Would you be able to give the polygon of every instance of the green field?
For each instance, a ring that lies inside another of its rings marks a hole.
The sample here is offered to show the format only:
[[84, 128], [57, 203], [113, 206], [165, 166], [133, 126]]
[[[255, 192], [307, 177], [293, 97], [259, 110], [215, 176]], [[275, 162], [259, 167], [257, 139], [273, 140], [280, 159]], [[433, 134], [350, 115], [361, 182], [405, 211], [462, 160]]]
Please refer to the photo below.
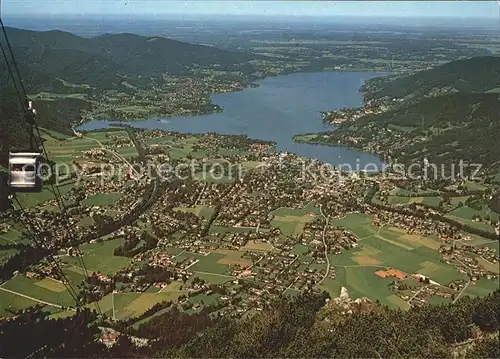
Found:
[[[322, 287], [338, 297], [341, 285], [346, 287], [354, 298], [365, 296], [371, 299], [377, 299], [390, 306], [406, 307], [399, 298], [392, 297], [387, 286], [387, 281], [391, 282], [395, 278], [381, 278], [375, 275], [375, 271], [385, 268], [394, 268], [407, 274], [420, 273], [441, 284], [445, 285], [454, 280], [461, 279], [467, 280], [467, 276], [461, 273], [454, 267], [443, 262], [438, 251], [441, 243], [434, 238], [406, 234], [405, 230], [392, 227], [383, 227], [379, 229], [371, 225], [371, 219], [368, 215], [352, 214], [342, 219], [334, 221], [334, 225], [342, 227], [354, 233], [362, 239], [359, 247], [353, 250], [343, 251], [341, 255], [329, 255], [330, 262], [337, 272], [336, 280], [327, 279], [323, 282]], [[468, 291], [477, 295], [484, 295], [492, 291], [496, 284], [494, 280], [482, 280], [475, 287], [471, 287]], [[486, 245], [492, 241], [484, 240], [476, 244]]]
[[178, 207], [174, 208], [174, 210], [183, 212], [192, 213], [202, 218], [209, 219], [212, 215], [214, 211], [214, 208], [209, 206], [198, 205], [194, 207]]
[[[44, 185], [43, 190], [37, 193], [18, 193], [17, 197], [19, 201], [23, 207], [34, 207], [41, 204], [45, 202], [56, 198], [52, 191], [52, 187], [48, 185]], [[68, 184], [61, 185], [57, 187], [60, 193], [63, 197], [68, 194], [69, 191], [74, 187], [75, 187], [75, 183], [66, 183]]]
[[362, 239], [373, 235], [377, 233], [378, 229], [372, 224], [372, 217], [368, 215], [362, 214], [350, 214], [343, 218], [331, 221], [331, 225], [347, 229], [356, 235], [360, 239]]
[[454, 208], [458, 207], [460, 202], [462, 203], [462, 205], [465, 203], [470, 196], [458, 196], [456, 197], [451, 197], [450, 199], [450, 203]]
[[[73, 163], [73, 161], [81, 162], [80, 159], [82, 158], [83, 152], [96, 148], [100, 148], [101, 144], [105, 145], [112, 142], [114, 137], [121, 139], [129, 139], [128, 135], [125, 131], [119, 130], [110, 130], [108, 131], [92, 132], [85, 134], [85, 137], [71, 137], [61, 141], [59, 136], [55, 138], [47, 136], [46, 147], [50, 159], [58, 163], [64, 163], [70, 167], [70, 173], [75, 170]], [[134, 146], [130, 147], [120, 147], [115, 151], [125, 157], [134, 157], [138, 156], [137, 149]]]
[[477, 215], [481, 216], [483, 218], [487, 215], [492, 219], [499, 220], [499, 215], [491, 210], [487, 210], [479, 211], [473, 208], [467, 206], [463, 206], [457, 208], [446, 214], [446, 218], [447, 217], [463, 224], [489, 232], [494, 233], [495, 229], [492, 225], [483, 221], [479, 222], [473, 221], [473, 217]]
[[115, 152], [126, 158], [134, 158], [138, 156], [138, 153], [136, 148], [134, 147], [120, 147], [122, 148], [118, 148]]
[[202, 272], [216, 274], [230, 274], [231, 271], [229, 266], [217, 262], [225, 257], [225, 256], [221, 254], [215, 253], [211, 253], [205, 256], [201, 255], [195, 256], [199, 261], [189, 269], [196, 272]]
[[422, 197], [423, 199], [420, 203], [427, 205], [438, 207], [441, 201], [441, 198], [436, 196], [432, 197], [426, 196], [428, 197]]
[[354, 299], [365, 297], [369, 298], [374, 301], [378, 300], [384, 305], [395, 308], [407, 309], [408, 305], [404, 301], [395, 298], [388, 285], [394, 280], [390, 278], [381, 278], [373, 274], [374, 270], [368, 267], [349, 267], [347, 268], [337, 268], [335, 281], [327, 277], [320, 287], [330, 293], [331, 297], [337, 297], [340, 295], [341, 287], [345, 287], [348, 291], [351, 298]]
[[[83, 258], [86, 266], [89, 272], [99, 271], [103, 273], [112, 275], [129, 265], [131, 260], [129, 258], [114, 256], [113, 253], [114, 249], [124, 243], [124, 239], [120, 238], [119, 239], [107, 240], [107, 241], [88, 244], [85, 244], [79, 247], [83, 252]], [[75, 257], [63, 257], [63, 260], [67, 263], [77, 267], [80, 267], [78, 259]]]
[[109, 142], [111, 139], [111, 137], [116, 137], [120, 139], [128, 139], [129, 137], [127, 132], [122, 130], [112, 130], [114, 131], [110, 131], [90, 132], [84, 135], [87, 137], [95, 139], [103, 143]]
[[255, 233], [256, 229], [257, 228], [251, 227], [233, 227], [217, 226], [213, 225], [212, 227], [211, 225], [209, 232], [210, 234], [221, 233]]
[[280, 229], [281, 233], [285, 235], [298, 235], [303, 232], [305, 224], [314, 220], [320, 213], [319, 208], [315, 207], [313, 201], [304, 207], [299, 209], [285, 207], [279, 208], [271, 213], [273, 217], [271, 225]]
[[21, 296], [4, 291], [0, 290], [0, 317], [8, 317], [13, 315], [6, 309], [8, 309], [15, 311], [41, 304], [37, 302]]
[[195, 304], [201, 304], [205, 306], [216, 305], [220, 296], [216, 294], [209, 295], [202, 293], [204, 294], [199, 294], [195, 296], [193, 296], [189, 298], [189, 302]]
[[46, 302], [64, 306], [73, 306], [75, 305], [74, 301], [69, 292], [65, 289], [64, 285], [54, 280], [49, 279], [37, 280], [30, 279], [22, 275], [17, 275], [2, 285], [2, 287], [11, 291]]
[[173, 255], [177, 255], [182, 252], [184, 251], [184, 249], [175, 247], [167, 247], [163, 249], [163, 251]]
[[485, 296], [496, 290], [500, 288], [500, 283], [496, 280], [489, 280], [482, 278], [475, 283], [471, 283], [468, 287], [465, 292], [466, 294], [474, 297], [478, 296], [480, 297]]
[[[125, 293], [113, 294], [114, 300], [114, 317], [117, 319], [124, 319], [139, 316], [154, 305], [163, 301], [175, 301], [186, 292], [180, 291], [174, 291], [170, 292], [150, 293]], [[113, 312], [112, 308], [110, 312]]]
[[293, 254], [298, 255], [302, 255], [310, 251], [311, 249], [311, 248], [305, 245], [300, 244], [296, 244], [293, 249], [292, 252]]
[[486, 188], [482, 183], [474, 181], [468, 180], [464, 182], [464, 188], [465, 186], [466, 190], [473, 191], [482, 191], [486, 190], [487, 186]]
[[144, 141], [147, 143], [150, 144], [156, 144], [169, 145], [173, 144], [173, 140], [176, 138], [173, 136], [166, 135], [162, 137], [152, 138], [150, 138]]
[[111, 205], [118, 201], [122, 196], [122, 194], [120, 193], [99, 193], [86, 198], [81, 203], [85, 205], [94, 206], [102, 206], [102, 207]]
[[395, 196], [388, 196], [388, 203], [391, 205], [407, 205], [411, 203], [415, 200], [415, 197], [411, 197]]
[[429, 190], [420, 190], [414, 191], [401, 188], [396, 188], [390, 192], [392, 193], [390, 194], [397, 196], [401, 196], [401, 197], [405, 196], [407, 197], [411, 196], [415, 197], [426, 196], [437, 196], [439, 195], [439, 191]]
[[196, 272], [194, 276], [205, 281], [205, 282], [215, 284], [223, 284], [233, 280], [235, 278], [227, 275], [223, 275], [206, 273], [200, 273]]
[[5, 233], [0, 232], [0, 240], [2, 240], [2, 242], [13, 244], [22, 243], [20, 242], [27, 241], [25, 240], [27, 239], [23, 238], [22, 233], [18, 230], [14, 228], [11, 228]]

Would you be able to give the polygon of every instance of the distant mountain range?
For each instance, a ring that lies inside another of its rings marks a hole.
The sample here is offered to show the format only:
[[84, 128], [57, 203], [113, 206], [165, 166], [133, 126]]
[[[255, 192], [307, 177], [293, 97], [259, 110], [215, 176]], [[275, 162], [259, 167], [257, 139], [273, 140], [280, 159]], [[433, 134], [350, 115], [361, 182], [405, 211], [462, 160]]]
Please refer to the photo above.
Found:
[[[147, 37], [130, 34], [117, 34], [103, 35], [92, 38], [84, 38], [66, 32], [56, 31], [37, 32], [12, 28], [6, 29], [26, 85], [30, 92], [48, 91], [61, 92], [69, 91], [61, 80], [72, 84], [87, 85], [97, 90], [123, 87], [122, 82], [147, 85], [151, 76], [160, 81], [163, 73], [184, 74], [194, 66], [211, 67], [223, 70], [238, 70], [251, 72], [255, 69], [247, 62], [255, 58], [246, 53], [232, 52], [211, 47], [185, 43], [160, 37]], [[4, 65], [1, 59], [0, 66]]]
[[[154, 80], [157, 85], [163, 81], [162, 75], [166, 73], [177, 75], [186, 74], [194, 66], [249, 73], [255, 71], [254, 67], [247, 62], [255, 58], [248, 54], [223, 50], [207, 46], [196, 45], [158, 37], [146, 37], [130, 34], [120, 34], [104, 35], [92, 38], [83, 38], [67, 32], [57, 31], [38, 32], [13, 28], [6, 28], [27, 94], [34, 94], [42, 91], [61, 94], [78, 92], [95, 95], [104, 90], [116, 89], [128, 93], [132, 91], [130, 85], [146, 87]], [[81, 110], [90, 108], [89, 102], [75, 98], [55, 98], [48, 101], [37, 101], [39, 124], [44, 127], [61, 132], [68, 132], [70, 123], [80, 120]], [[14, 115], [19, 110], [11, 100], [17, 100], [4, 58], [0, 55], [0, 97], [9, 100], [1, 103], [0, 129], [6, 130], [0, 134], [2, 147], [19, 142], [19, 138], [25, 138], [17, 130], [25, 131], [22, 123], [13, 123], [12, 119], [22, 122], [20, 114]]]

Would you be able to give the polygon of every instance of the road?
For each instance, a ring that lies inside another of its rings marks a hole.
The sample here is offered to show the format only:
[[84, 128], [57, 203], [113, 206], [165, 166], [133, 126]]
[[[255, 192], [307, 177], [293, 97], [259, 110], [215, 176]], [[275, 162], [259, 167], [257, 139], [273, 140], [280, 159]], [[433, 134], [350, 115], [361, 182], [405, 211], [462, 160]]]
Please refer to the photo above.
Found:
[[284, 289], [282, 293], [284, 293], [288, 290], [292, 288], [290, 287], [294, 286], [292, 285], [296, 283], [297, 279], [295, 279], [289, 286]]
[[207, 183], [205, 183], [202, 190], [198, 196], [194, 204], [195, 207], [199, 201], [204, 193], [207, 186]]
[[113, 290], [112, 295], [112, 319], [115, 320], [116, 320], [115, 311], [115, 301], [114, 294], [115, 294]]
[[297, 256], [292, 260], [292, 262], [283, 268], [280, 273], [282, 273], [293, 265], [293, 264], [299, 257], [299, 255], [295, 255]]
[[322, 206], [320, 204], [319, 208], [321, 214], [325, 220], [325, 225], [323, 229], [322, 236], [322, 237], [324, 248], [325, 259], [327, 263], [327, 265], [325, 273], [322, 279], [315, 285], [316, 287], [320, 285], [328, 276], [330, 269], [330, 261], [328, 257], [328, 247], [326, 241], [326, 231], [329, 223], [328, 218], [324, 214], [322, 210]]
[[468, 280], [468, 281], [464, 286], [462, 289], [455, 298], [452, 303], [454, 303], [458, 300], [468, 287], [470, 285], [472, 278], [472, 270], [465, 264], [458, 259], [456, 257], [455, 260], [456, 260], [465, 267], [466, 267], [469, 273]]
[[363, 267], [380, 268], [387, 268], [387, 266], [377, 265], [363, 265], [359, 264], [361, 265], [332, 265], [333, 267], [344, 268], [348, 268]]
[[186, 270], [198, 263], [199, 261], [197, 258], [195, 261], [190, 264], [186, 267], [183, 269]]
[[411, 301], [424, 289], [428, 287], [426, 286], [424, 286], [420, 288], [412, 297], [408, 299], [407, 303], [411, 305]]
[[0, 234], [0, 239], [2, 239], [10, 242], [16, 245], [18, 244], [17, 242], [1, 235]]
[[142, 175], [136, 170], [135, 170], [131, 163], [125, 158], [116, 152], [110, 149], [109, 149], [105, 146], [98, 140], [94, 138], [86, 136], [82, 136], [82, 138], [84, 138], [89, 139], [94, 141], [101, 146], [101, 148], [105, 150], [114, 155], [115, 157], [124, 162], [133, 170], [135, 174], [139, 177]]
[[217, 273], [205, 272], [199, 271], [195, 271], [195, 273], [202, 274], [217, 276], [222, 277], [234, 279], [237, 279], [237, 277]]
[[[55, 307], [61, 309], [65, 308], [64, 307], [60, 305], [53, 303], [40, 300], [36, 298], [32, 297], [4, 288], [0, 286], [0, 290], [28, 299], [39, 303]], [[68, 311], [69, 310], [75, 311], [75, 309], [74, 308], [66, 307]]]

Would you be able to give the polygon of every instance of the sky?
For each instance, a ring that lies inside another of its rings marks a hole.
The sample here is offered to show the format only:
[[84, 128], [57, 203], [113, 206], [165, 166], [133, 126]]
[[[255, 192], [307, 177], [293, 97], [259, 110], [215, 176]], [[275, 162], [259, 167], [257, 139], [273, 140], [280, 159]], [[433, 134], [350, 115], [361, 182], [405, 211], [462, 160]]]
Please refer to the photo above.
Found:
[[187, 1], [177, 0], [0, 0], [2, 4], [2, 16], [10, 16], [63, 15], [75, 15], [98, 14], [103, 16], [132, 14], [137, 16], [172, 15], [229, 15], [310, 16], [360, 16], [383, 17], [445, 17], [474, 18], [483, 17], [493, 18], [498, 17], [500, 1], [278, 1], [256, 0], [220, 0], [216, 1], [204, 0]]

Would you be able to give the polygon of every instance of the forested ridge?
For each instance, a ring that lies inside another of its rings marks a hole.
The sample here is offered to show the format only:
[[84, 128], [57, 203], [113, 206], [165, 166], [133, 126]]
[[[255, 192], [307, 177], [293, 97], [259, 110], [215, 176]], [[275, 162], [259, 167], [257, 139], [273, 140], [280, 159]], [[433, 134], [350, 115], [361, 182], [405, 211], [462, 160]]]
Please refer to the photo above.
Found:
[[455, 61], [411, 75], [403, 75], [375, 78], [367, 81], [362, 90], [367, 108], [375, 108], [377, 111], [350, 110], [361, 114], [342, 123], [335, 130], [308, 137], [306, 141], [312, 143], [347, 146], [378, 154], [388, 161], [397, 161], [406, 165], [422, 162], [425, 157], [431, 163], [444, 166], [449, 169], [462, 161], [467, 164], [480, 164], [487, 175], [500, 172], [500, 149], [498, 135], [500, 131], [500, 57], [488, 56]]
[[[283, 297], [277, 298], [262, 311], [251, 317], [241, 319], [209, 316], [208, 310], [190, 316], [174, 308], [135, 329], [115, 323], [98, 323], [97, 317], [87, 310], [68, 319], [48, 320], [42, 312], [26, 311], [14, 319], [2, 321], [0, 325], [0, 354], [4, 357], [25, 357], [36, 351], [36, 357], [226, 357], [234, 358], [249, 357], [452, 357], [453, 353], [469, 358], [499, 357], [498, 338], [500, 295], [498, 290], [487, 297], [479, 298], [464, 297], [454, 304], [413, 308], [407, 312], [392, 310], [376, 305], [352, 307], [353, 314], [342, 315], [332, 300], [326, 304], [327, 295], [305, 293], [293, 299]], [[97, 341], [99, 334], [98, 325], [111, 325], [121, 332], [116, 345], [109, 349]], [[136, 347], [127, 335], [149, 339], [148, 346]], [[27, 341], [16, 340], [21, 337], [31, 339]]]
[[[114, 89], [120, 92], [129, 93], [135, 91], [134, 86], [151, 88], [153, 83], [160, 84], [165, 73], [176, 75], [188, 73], [193, 66], [215, 66], [221, 70], [255, 71], [247, 62], [253, 58], [249, 54], [228, 51], [206, 46], [185, 43], [160, 37], [147, 37], [130, 34], [107, 34], [91, 38], [85, 38], [61, 31], [47, 31], [41, 32], [6, 27], [6, 29], [23, 84], [28, 96], [43, 92], [55, 94], [68, 94], [73, 96], [57, 96], [37, 98], [35, 106], [38, 114], [37, 119], [39, 126], [67, 134], [71, 134], [71, 125], [80, 121], [85, 110], [90, 110], [92, 105], [88, 98], [98, 98], [103, 91]], [[15, 73], [14, 63], [10, 57], [8, 62], [0, 55], [0, 165], [4, 164], [7, 149], [13, 146], [26, 146], [27, 131], [18, 96], [8, 70], [8, 64]], [[1, 34], [0, 40], [5, 46], [6, 38]], [[74, 96], [82, 93], [82, 97]]]
[[45, 91], [59, 93], [76, 89], [64, 85], [63, 80], [72, 84], [89, 86], [93, 91], [114, 88], [125, 90], [129, 88], [121, 82], [126, 81], [131, 84], [146, 85], [151, 83], [151, 76], [161, 83], [163, 74], [185, 74], [193, 65], [204, 66], [216, 65], [221, 70], [240, 70], [248, 69], [248, 65], [241, 65], [253, 58], [248, 54], [223, 50], [207, 46], [186, 43], [161, 37], [147, 37], [131, 34], [106, 34], [92, 38], [85, 38], [62, 31], [49, 31], [41, 32], [11, 28], [7, 28], [7, 33], [13, 46], [14, 54], [19, 64], [25, 85], [30, 93]]
[[322, 141], [332, 141], [345, 139], [349, 135], [357, 139], [358, 146], [374, 146], [378, 144], [383, 155], [393, 157], [404, 163], [420, 161], [425, 157], [432, 163], [441, 164], [458, 163], [459, 159], [469, 163], [479, 163], [486, 167], [494, 166], [497, 172], [499, 167], [500, 149], [498, 135], [500, 131], [500, 95], [493, 93], [486, 94], [468, 93], [455, 93], [436, 97], [427, 97], [416, 103], [404, 104], [381, 114], [364, 116], [354, 123], [347, 124], [330, 133], [331, 139], [322, 138]]
[[421, 97], [436, 93], [463, 92], [468, 93], [483, 93], [500, 88], [500, 57], [490, 56], [484, 56], [450, 62], [437, 67], [410, 75], [398, 76], [392, 76], [368, 80], [364, 87], [365, 95], [367, 99], [377, 100], [385, 97], [396, 98], [412, 98], [419, 100]]

